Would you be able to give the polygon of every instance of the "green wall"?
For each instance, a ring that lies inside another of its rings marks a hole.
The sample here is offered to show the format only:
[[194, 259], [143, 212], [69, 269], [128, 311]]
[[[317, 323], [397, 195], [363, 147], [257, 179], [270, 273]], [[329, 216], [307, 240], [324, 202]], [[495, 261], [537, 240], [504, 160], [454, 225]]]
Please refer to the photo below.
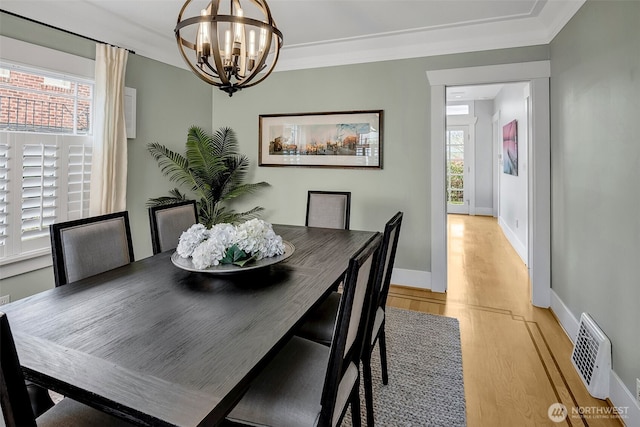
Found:
[[[212, 89], [193, 76], [191, 72], [171, 66], [134, 54], [129, 54], [125, 85], [137, 89], [137, 138], [128, 140], [128, 164], [127, 207], [130, 216], [135, 257], [139, 259], [152, 255], [147, 209], [145, 205], [148, 198], [162, 195], [173, 186], [161, 173], [146, 149], [147, 143], [158, 141], [175, 150], [184, 150], [187, 128], [193, 123], [211, 131], [212, 101]], [[6, 36], [88, 58], [95, 59], [95, 43], [91, 41], [24, 20], [4, 13], [0, 13], [0, 34]], [[54, 287], [53, 273], [50, 267], [2, 280], [0, 284], [0, 295], [10, 294], [14, 300]]]
[[147, 150], [147, 143], [160, 142], [172, 150], [184, 153], [188, 127], [196, 125], [211, 132], [212, 102], [212, 89], [188, 71], [154, 61], [137, 55], [129, 56], [125, 86], [137, 89], [137, 138], [129, 140], [128, 155], [127, 207], [130, 217], [136, 260], [152, 255], [148, 214], [146, 203], [149, 198], [166, 195], [175, 185], [162, 175], [159, 168]]
[[640, 378], [640, 287], [638, 283], [638, 262], [640, 258], [640, 200], [637, 195], [640, 178], [640, 52], [640, 3], [622, 1], [610, 2], [588, 1], [551, 43], [552, 245], [552, 288], [577, 317], [583, 312], [589, 312], [612, 341], [613, 368], [629, 390], [635, 390], [635, 378]]
[[425, 73], [429, 70], [543, 60], [549, 59], [547, 46], [531, 47], [334, 67], [274, 73], [258, 86], [239, 92], [230, 98], [220, 90], [214, 92], [214, 127], [230, 126], [237, 132], [243, 152], [250, 156], [253, 165], [257, 165], [258, 145], [258, 118], [260, 114], [338, 111], [384, 109], [383, 170], [358, 170], [280, 167], [258, 167], [251, 179], [269, 182], [272, 186], [242, 206], [258, 204], [266, 208], [265, 219], [275, 223], [304, 224], [307, 190], [348, 190], [352, 192], [351, 229], [382, 230], [386, 221], [399, 209], [405, 213], [395, 266], [397, 268], [427, 272], [431, 271], [430, 258], [430, 87]]

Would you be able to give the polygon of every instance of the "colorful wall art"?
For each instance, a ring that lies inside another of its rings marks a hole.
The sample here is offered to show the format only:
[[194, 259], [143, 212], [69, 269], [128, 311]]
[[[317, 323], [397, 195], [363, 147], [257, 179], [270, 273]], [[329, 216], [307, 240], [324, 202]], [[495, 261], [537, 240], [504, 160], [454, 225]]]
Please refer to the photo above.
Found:
[[518, 176], [518, 153], [517, 130], [517, 120], [514, 120], [503, 126], [503, 173]]

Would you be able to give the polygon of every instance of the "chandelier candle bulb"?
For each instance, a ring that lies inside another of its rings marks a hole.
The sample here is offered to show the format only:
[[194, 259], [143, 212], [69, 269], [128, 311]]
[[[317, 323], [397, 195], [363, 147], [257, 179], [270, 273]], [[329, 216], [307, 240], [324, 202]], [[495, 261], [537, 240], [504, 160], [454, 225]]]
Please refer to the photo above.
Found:
[[[241, 23], [236, 23], [234, 24], [235, 28], [235, 37], [234, 41], [240, 43], [242, 42], [244, 30], [244, 25]], [[241, 18], [244, 16], [243, 11], [242, 9], [238, 9], [236, 15], [236, 16]]]
[[[197, 42], [197, 46], [198, 58], [199, 62], [202, 62], [204, 58], [208, 57], [210, 53], [211, 49], [210, 36], [210, 23], [200, 23], [199, 28]], [[207, 12], [204, 8], [201, 12], [201, 16], [207, 16]]]
[[254, 30], [249, 31], [249, 54], [251, 59], [255, 59], [256, 52], [255, 49], [255, 37], [256, 35]]
[[260, 37], [260, 42], [259, 49], [260, 53], [264, 52], [266, 45], [266, 39], [267, 33], [266, 29], [262, 28], [261, 30]]
[[225, 34], [225, 59], [228, 61], [232, 60], [231, 59], [231, 31], [226, 29]]

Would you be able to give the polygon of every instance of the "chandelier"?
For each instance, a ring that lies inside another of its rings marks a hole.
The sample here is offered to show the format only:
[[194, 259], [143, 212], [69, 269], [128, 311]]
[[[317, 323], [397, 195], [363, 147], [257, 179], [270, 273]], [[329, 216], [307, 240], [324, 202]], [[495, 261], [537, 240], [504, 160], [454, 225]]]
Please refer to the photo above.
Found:
[[244, 0], [244, 9], [238, 0], [229, 0], [228, 3], [220, 0], [212, 0], [195, 16], [183, 19], [184, 14], [192, 9], [197, 10], [193, 5], [189, 8], [193, 0], [187, 0], [180, 11], [175, 29], [176, 38], [180, 53], [192, 71], [202, 80], [221, 89], [231, 96], [237, 91], [258, 84], [270, 75], [277, 61], [282, 44], [283, 36], [276, 26], [265, 0]]

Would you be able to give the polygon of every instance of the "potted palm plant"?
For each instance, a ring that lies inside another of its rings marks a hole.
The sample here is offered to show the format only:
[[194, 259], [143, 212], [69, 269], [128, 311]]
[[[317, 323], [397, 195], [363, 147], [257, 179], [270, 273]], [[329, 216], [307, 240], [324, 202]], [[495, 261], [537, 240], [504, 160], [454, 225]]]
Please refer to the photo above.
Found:
[[170, 204], [196, 197], [200, 223], [209, 228], [215, 224], [222, 223], [234, 224], [258, 217], [263, 208], [258, 206], [244, 212], [237, 212], [225, 205], [227, 201], [249, 194], [269, 185], [265, 182], [251, 183], [244, 183], [249, 166], [249, 158], [237, 152], [238, 144], [234, 131], [227, 127], [220, 128], [212, 136], [199, 127], [191, 126], [188, 131], [185, 156], [179, 154], [156, 142], [148, 144], [148, 150], [157, 162], [163, 174], [179, 186], [187, 187], [192, 196], [175, 188], [169, 191], [169, 195], [149, 199], [147, 206], [154, 206]]

